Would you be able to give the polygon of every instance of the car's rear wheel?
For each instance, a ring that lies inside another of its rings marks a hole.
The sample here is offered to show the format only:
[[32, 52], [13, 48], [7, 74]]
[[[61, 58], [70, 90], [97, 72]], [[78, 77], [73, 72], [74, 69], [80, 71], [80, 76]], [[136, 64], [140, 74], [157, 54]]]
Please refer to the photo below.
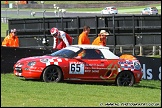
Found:
[[51, 66], [47, 67], [44, 71], [43, 76], [43, 81], [48, 82], [61, 82], [63, 78], [63, 76], [62, 72], [59, 67], [55, 66]]
[[127, 71], [123, 71], [125, 72], [121, 72], [118, 76], [116, 82], [117, 86], [133, 86], [135, 79], [134, 81], [134, 76], [131, 72]]

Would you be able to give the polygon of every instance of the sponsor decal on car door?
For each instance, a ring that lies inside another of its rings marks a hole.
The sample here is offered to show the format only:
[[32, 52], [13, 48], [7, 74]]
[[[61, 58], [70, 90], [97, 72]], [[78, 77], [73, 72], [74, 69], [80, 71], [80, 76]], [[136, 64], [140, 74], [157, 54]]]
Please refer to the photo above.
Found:
[[103, 58], [101, 62], [101, 59], [90, 59], [92, 60], [86, 59], [75, 59], [77, 60], [72, 59], [70, 60], [69, 61], [69, 75], [71, 78], [74, 77], [72, 78], [76, 77], [82, 79], [88, 80], [92, 79], [96, 79], [98, 78], [99, 80], [99, 73], [105, 71], [105, 73], [107, 69], [106, 64], [106, 59], [104, 62]]

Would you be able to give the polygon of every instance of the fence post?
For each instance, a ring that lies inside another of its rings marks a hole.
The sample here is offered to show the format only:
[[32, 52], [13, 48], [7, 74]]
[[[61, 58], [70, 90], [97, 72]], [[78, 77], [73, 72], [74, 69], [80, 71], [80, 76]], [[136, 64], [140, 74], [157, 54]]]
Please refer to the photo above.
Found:
[[136, 42], [135, 35], [135, 28], [134, 19], [134, 15], [132, 15], [132, 19], [133, 27], [133, 55], [135, 55], [135, 42], [136, 44], [135, 40]]
[[77, 17], [77, 36], [79, 36], [80, 32], [79, 33], [80, 23], [80, 19], [78, 15]]
[[63, 17], [61, 17], [61, 25], [62, 31], [64, 31], [63, 22]]
[[124, 47], [120, 46], [120, 52], [123, 53], [123, 48]]
[[161, 57], [161, 46], [159, 46], [159, 54]]
[[112, 18], [113, 20], [113, 31], [114, 43], [114, 48], [113, 53], [117, 52], [116, 51], [116, 42], [115, 29], [115, 16], [114, 13]]
[[7, 8], [6, 10], [6, 19], [7, 17]]
[[156, 55], [156, 46], [153, 46], [153, 55]]
[[142, 56], [143, 54], [143, 48], [141, 44], [140, 47], [140, 54], [138, 55]]
[[96, 37], [98, 34], [98, 30], [97, 32], [98, 28], [98, 18], [99, 17], [95, 16], [96, 23], [95, 24], [96, 28], [95, 32], [96, 30]]

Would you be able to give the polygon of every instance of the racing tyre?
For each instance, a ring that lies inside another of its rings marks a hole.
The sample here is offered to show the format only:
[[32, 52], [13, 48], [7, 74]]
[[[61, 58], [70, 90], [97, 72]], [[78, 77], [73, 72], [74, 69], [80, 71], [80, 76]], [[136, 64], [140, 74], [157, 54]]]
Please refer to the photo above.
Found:
[[120, 73], [117, 78], [116, 82], [117, 86], [133, 86], [134, 82], [134, 76], [131, 72], [127, 71], [123, 71], [125, 72]]
[[61, 82], [63, 78], [63, 75], [61, 70], [59, 70], [61, 69], [55, 66], [51, 66], [47, 67], [44, 71], [43, 76], [43, 81], [46, 82]]

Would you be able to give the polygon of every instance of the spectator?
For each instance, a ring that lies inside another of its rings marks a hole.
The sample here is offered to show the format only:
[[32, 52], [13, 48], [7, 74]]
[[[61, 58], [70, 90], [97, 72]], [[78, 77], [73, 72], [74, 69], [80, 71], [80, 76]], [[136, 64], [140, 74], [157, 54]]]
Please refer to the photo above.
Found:
[[122, 54], [120, 57], [120, 59], [132, 60], [136, 60], [138, 59], [134, 56], [129, 54]]
[[[53, 27], [50, 31], [50, 32], [53, 37], [53, 42], [54, 40], [53, 45], [53, 49], [58, 49], [58, 50], [66, 47], [70, 45], [72, 45], [73, 39], [71, 36], [63, 31], [58, 30], [57, 28]], [[59, 45], [58, 42], [58, 41], [60, 41]]]
[[3, 4], [9, 4], [7, 0], [3, 2], [5, 3]]
[[83, 28], [83, 32], [79, 35], [78, 42], [78, 44], [90, 44], [90, 38], [89, 40], [88, 36], [90, 32], [90, 27], [88, 26], [84, 26]]
[[98, 37], [96, 37], [94, 41], [93, 40], [92, 45], [99, 45], [106, 46], [106, 36], [108, 36], [110, 34], [104, 30], [101, 30], [99, 34], [98, 33]]
[[17, 34], [16, 29], [11, 29], [11, 33], [7, 36], [5, 37], [2, 43], [2, 46], [11, 47], [19, 47], [19, 40]]

